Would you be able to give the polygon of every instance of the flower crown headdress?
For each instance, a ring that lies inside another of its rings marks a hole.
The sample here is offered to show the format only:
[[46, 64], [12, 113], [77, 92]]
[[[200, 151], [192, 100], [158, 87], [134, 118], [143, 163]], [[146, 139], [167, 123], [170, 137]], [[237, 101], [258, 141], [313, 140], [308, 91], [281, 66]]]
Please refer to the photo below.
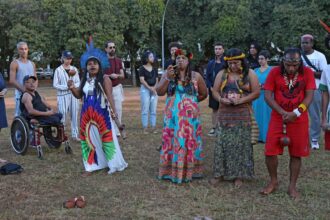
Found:
[[177, 49], [175, 52], [175, 57], [183, 55], [184, 56], [188, 58], [188, 60], [192, 60], [193, 58], [193, 53], [189, 52], [185, 51], [187, 50], [181, 49]]

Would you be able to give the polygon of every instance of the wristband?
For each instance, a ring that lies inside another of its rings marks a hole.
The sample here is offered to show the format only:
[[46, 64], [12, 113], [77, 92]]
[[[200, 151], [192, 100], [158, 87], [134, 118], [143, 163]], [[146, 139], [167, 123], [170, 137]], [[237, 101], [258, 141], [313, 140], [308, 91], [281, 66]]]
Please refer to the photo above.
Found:
[[306, 105], [302, 103], [298, 106], [298, 109], [301, 108], [303, 113], [304, 112], [308, 109], [307, 108]]
[[297, 117], [301, 116], [301, 114], [298, 109], [299, 108], [297, 108], [293, 110], [293, 113], [295, 113]]

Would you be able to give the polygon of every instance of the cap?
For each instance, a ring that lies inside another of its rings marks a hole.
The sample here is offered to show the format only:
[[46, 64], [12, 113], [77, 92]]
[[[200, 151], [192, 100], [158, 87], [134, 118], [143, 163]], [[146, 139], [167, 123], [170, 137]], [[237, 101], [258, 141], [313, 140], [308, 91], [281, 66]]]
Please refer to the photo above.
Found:
[[35, 76], [31, 75], [26, 75], [23, 79], [23, 83], [24, 83], [30, 79], [34, 79], [36, 82], [37, 78]]
[[62, 52], [62, 57], [65, 58], [73, 58], [73, 56], [71, 52], [67, 50], [66, 50]]

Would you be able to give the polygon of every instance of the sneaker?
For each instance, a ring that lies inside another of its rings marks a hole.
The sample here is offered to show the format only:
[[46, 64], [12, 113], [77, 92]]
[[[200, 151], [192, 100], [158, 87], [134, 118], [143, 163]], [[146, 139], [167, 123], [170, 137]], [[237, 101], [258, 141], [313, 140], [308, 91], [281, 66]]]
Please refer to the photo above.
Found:
[[148, 130], [145, 128], [143, 130], [143, 134], [149, 134]]
[[319, 149], [319, 144], [317, 140], [312, 140], [311, 144], [311, 148], [315, 150]]
[[72, 140], [78, 142], [82, 141], [81, 140], [79, 137], [72, 137]]
[[209, 132], [208, 135], [209, 136], [213, 137], [214, 136], [216, 135], [215, 130], [213, 127]]

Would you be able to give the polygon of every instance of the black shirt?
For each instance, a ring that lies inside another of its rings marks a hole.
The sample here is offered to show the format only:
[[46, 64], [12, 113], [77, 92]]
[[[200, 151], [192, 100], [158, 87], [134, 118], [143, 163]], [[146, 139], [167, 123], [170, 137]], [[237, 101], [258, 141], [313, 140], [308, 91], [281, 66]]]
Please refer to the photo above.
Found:
[[157, 68], [156, 70], [154, 67], [150, 73], [148, 70], [146, 70], [144, 66], [141, 66], [139, 70], [139, 75], [140, 77], [144, 77], [144, 79], [147, 83], [150, 86], [154, 86], [156, 83], [156, 81], [158, 74]]

